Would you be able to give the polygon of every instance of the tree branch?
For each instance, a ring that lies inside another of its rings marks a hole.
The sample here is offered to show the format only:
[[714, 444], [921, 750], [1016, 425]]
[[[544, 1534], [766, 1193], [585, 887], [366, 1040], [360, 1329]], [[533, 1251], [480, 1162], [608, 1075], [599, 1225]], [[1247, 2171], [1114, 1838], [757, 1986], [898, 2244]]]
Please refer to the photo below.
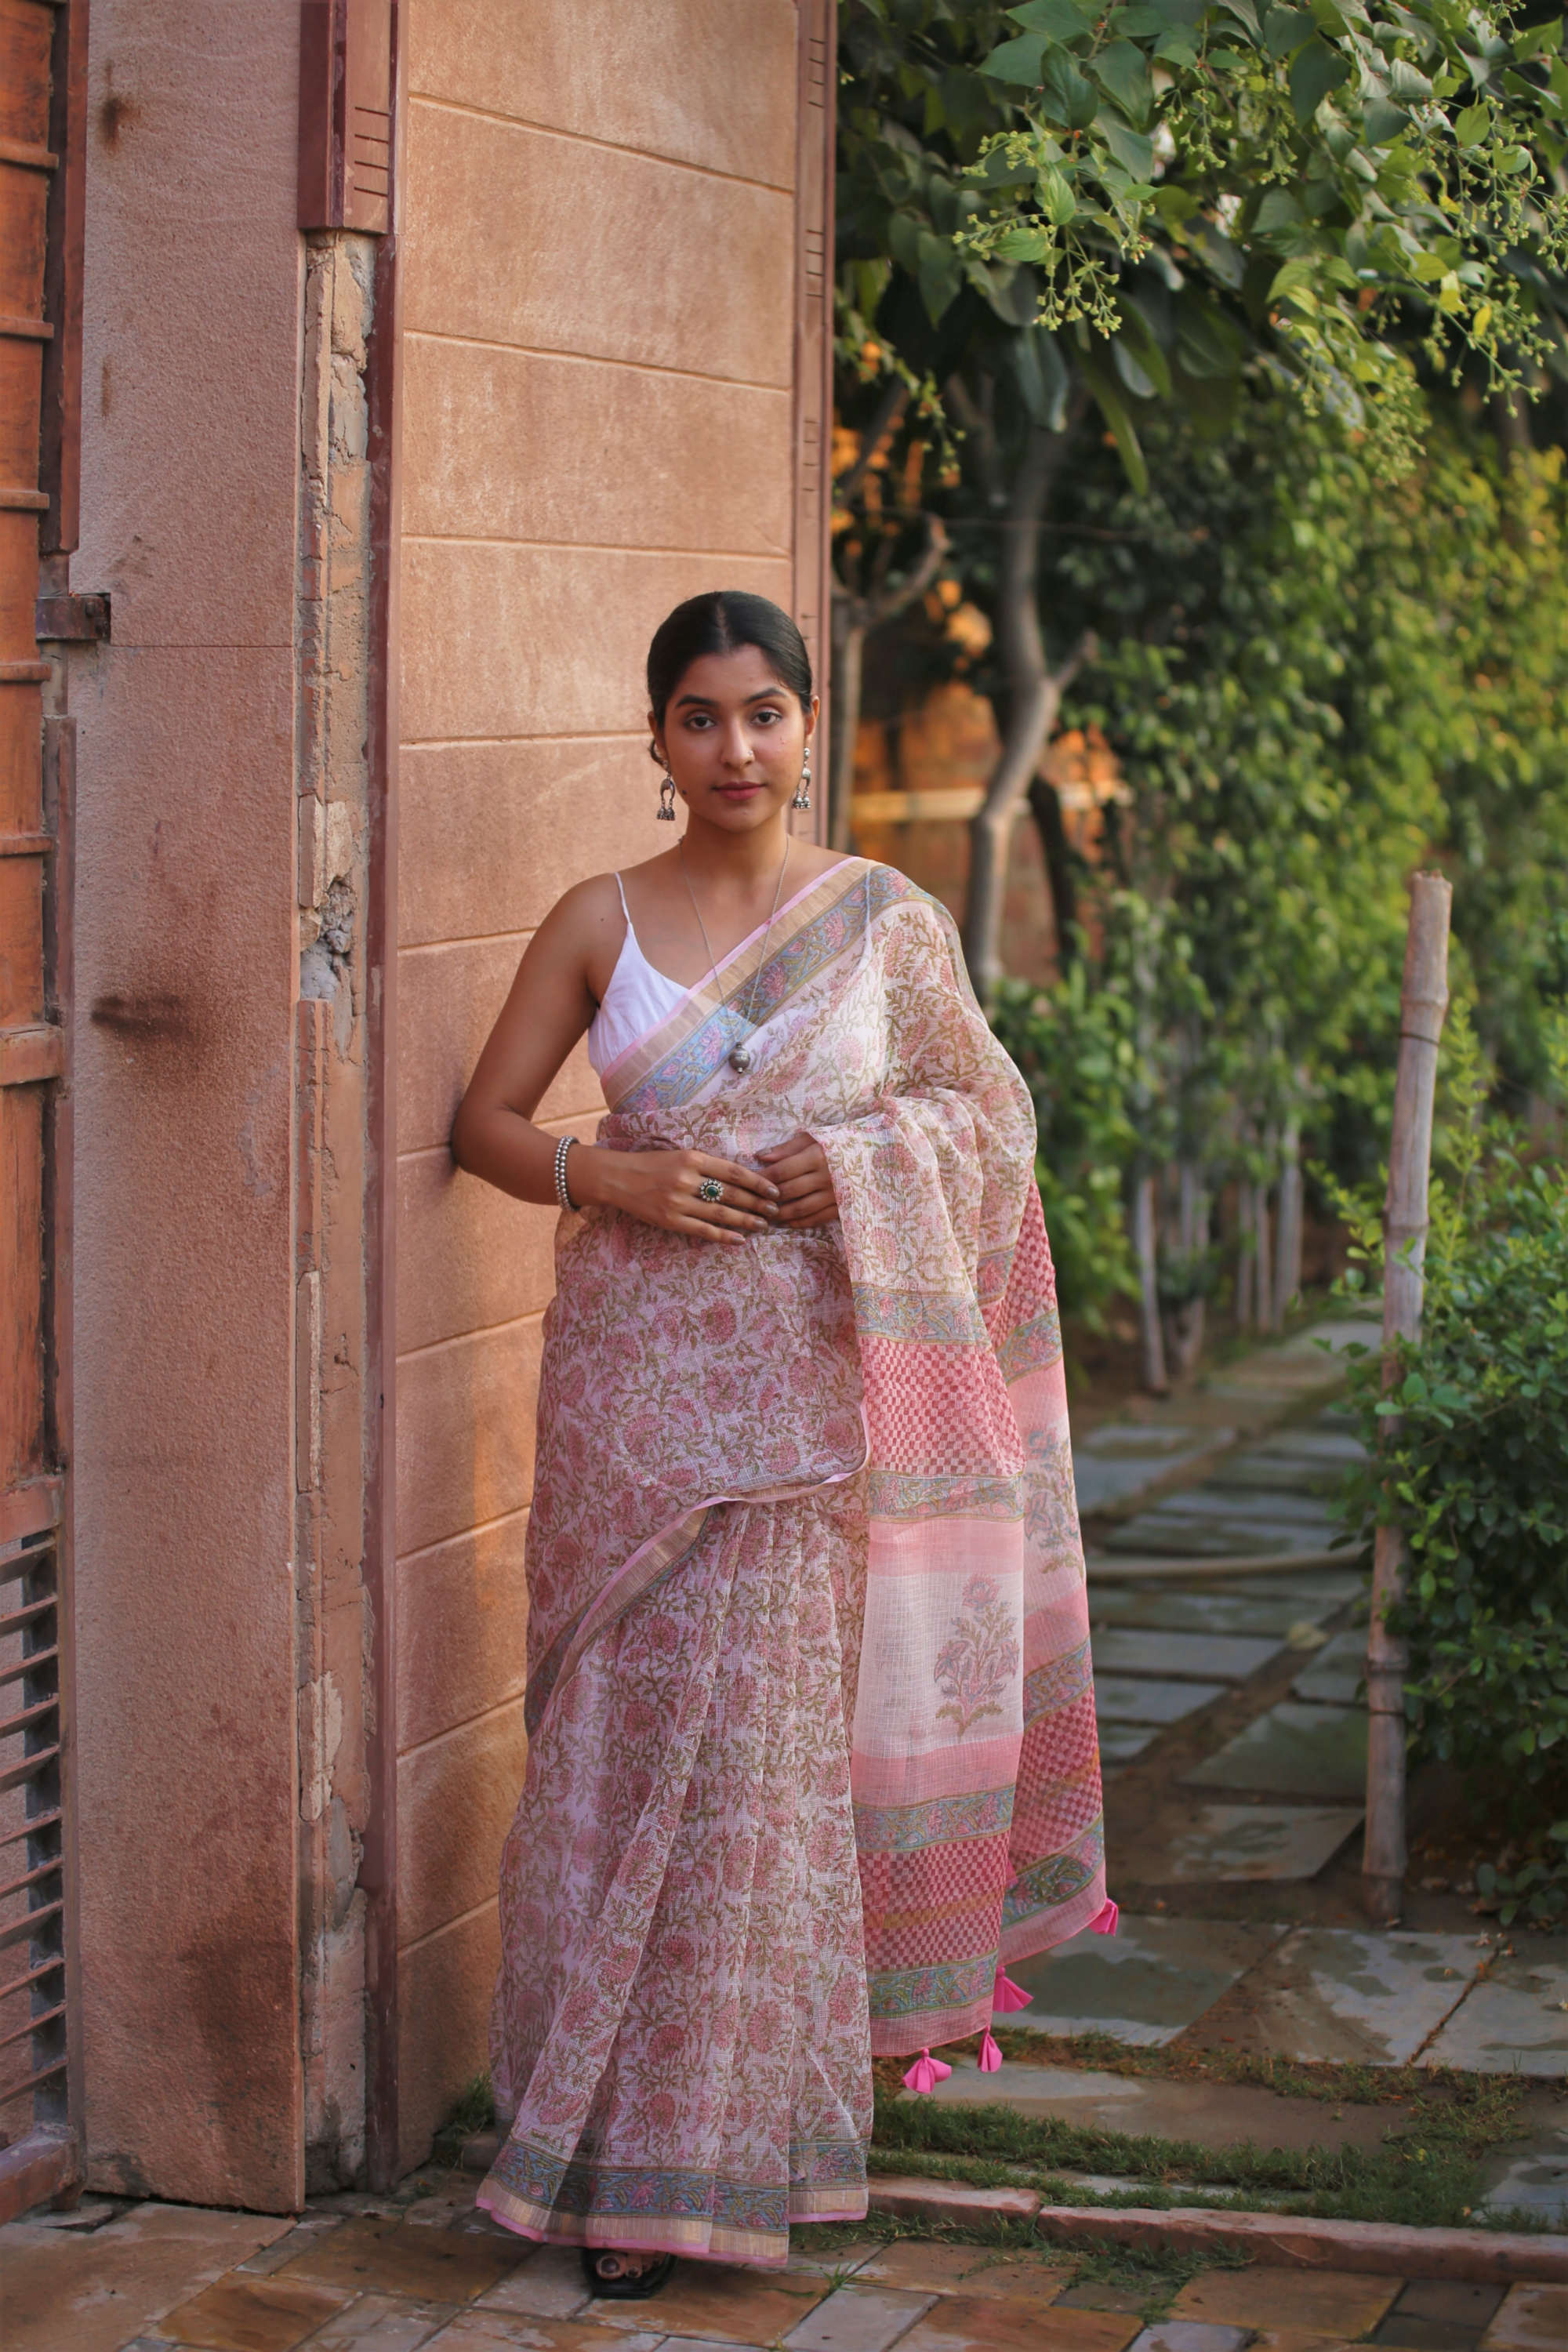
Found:
[[908, 386], [895, 378], [889, 383], [862, 435], [859, 451], [848, 469], [833, 487], [833, 498], [837, 504], [847, 506], [858, 491], [884, 437], [896, 426], [902, 417], [910, 397]]
[[983, 1004], [989, 1002], [999, 978], [1002, 906], [1013, 825], [1056, 719], [1063, 691], [1091, 649], [1084, 638], [1055, 672], [1047, 665], [1038, 608], [1037, 574], [1042, 529], [1050, 489], [1068, 451], [1074, 417], [1059, 436], [1031, 425], [1022, 462], [1011, 486], [1001, 552], [996, 608], [996, 643], [1007, 686], [1006, 722], [999, 755], [988, 780], [984, 803], [971, 824], [971, 856], [963, 937], [972, 982]]

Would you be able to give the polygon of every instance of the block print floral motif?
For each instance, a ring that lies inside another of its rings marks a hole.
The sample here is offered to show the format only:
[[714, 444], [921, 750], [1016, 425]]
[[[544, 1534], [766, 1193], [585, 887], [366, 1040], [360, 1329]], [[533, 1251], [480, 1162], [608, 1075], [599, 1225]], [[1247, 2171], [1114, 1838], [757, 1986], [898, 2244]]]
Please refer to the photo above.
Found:
[[1027, 1539], [1033, 1547], [1048, 1555], [1078, 1547], [1079, 1537], [1069, 1438], [1066, 1426], [1033, 1428], [1023, 1433], [1026, 1454], [1025, 1519]]
[[[1057, 1715], [1023, 1727], [1018, 1677], [1088, 1639], [1082, 1577], [1019, 1622], [1033, 1547], [1014, 1541], [1025, 1427], [1066, 1431], [1060, 1360], [1006, 1371], [1002, 1350], [1051, 1299], [1028, 1095], [968, 995], [948, 919], [890, 870], [851, 860], [782, 915], [775, 938], [800, 980], [773, 987], [743, 1084], [724, 1060], [730, 1032], [698, 995], [608, 1071], [601, 1141], [625, 1150], [689, 1147], [742, 1160], [806, 1126], [828, 1153], [842, 1214], [837, 1226], [717, 1251], [601, 1210], [563, 1216], [556, 1236], [557, 1292], [545, 1318], [537, 1468], [527, 1540], [530, 1675], [539, 1706], [523, 1797], [504, 1861], [492, 2054], [498, 2108], [512, 2129], [479, 2201], [526, 2234], [782, 2263], [792, 2222], [863, 2212], [871, 2050], [904, 2051], [977, 2031], [989, 2012], [990, 1965], [1006, 1876], [1053, 1871], [1093, 1815], [1092, 1703], [1065, 1746]], [[996, 1841], [994, 1909], [951, 1966], [939, 1950], [956, 1894], [973, 1903], [973, 1837], [857, 1860], [848, 1726], [884, 1711], [890, 1673], [901, 1703], [934, 1692], [957, 1784], [982, 1740], [1022, 1737], [1027, 1806]], [[937, 1579], [900, 1579], [900, 1640], [861, 1647], [873, 1521], [893, 1488], [912, 1497], [900, 1536], [971, 1518], [976, 1549]], [[906, 1341], [858, 1331], [856, 1288], [984, 1310], [985, 1335]], [[868, 1987], [930, 1944], [954, 2008], [883, 2017]], [[1020, 1958], [1087, 1925], [1104, 1889], [1050, 1881], [1050, 1900], [1007, 1930]], [[638, 1563], [691, 1514], [702, 1532], [646, 1591]], [[1052, 1529], [1070, 1506], [1063, 1436], [1041, 1483]], [[1069, 1565], [1067, 1525], [1050, 1569]]]
[[953, 1618], [950, 1635], [939, 1653], [933, 1677], [946, 1702], [937, 1712], [937, 1719], [953, 1721], [960, 1738], [984, 1717], [1005, 1717], [1004, 1700], [1016, 1680], [1021, 1663], [1021, 1651], [1013, 1613], [992, 1579], [973, 1576], [965, 1586], [960, 1613]]

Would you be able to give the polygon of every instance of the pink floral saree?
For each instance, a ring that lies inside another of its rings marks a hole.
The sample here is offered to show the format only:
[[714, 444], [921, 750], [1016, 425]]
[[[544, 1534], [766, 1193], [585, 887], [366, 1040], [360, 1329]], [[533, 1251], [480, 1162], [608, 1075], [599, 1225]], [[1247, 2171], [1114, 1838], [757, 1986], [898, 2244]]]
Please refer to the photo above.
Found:
[[[625, 1149], [689, 1145], [742, 1160], [804, 1127], [827, 1153], [840, 1212], [837, 1228], [708, 1245], [600, 1211], [562, 1217], [542, 1383], [530, 1572], [530, 1762], [501, 1870], [502, 1960], [490, 2034], [498, 2109], [510, 2131], [479, 2200], [514, 2230], [555, 2241], [783, 2263], [791, 2222], [863, 2213], [872, 2053], [906, 2053], [986, 2028], [998, 1967], [1069, 1938], [1105, 1910], [1101, 1806], [1086, 1602], [1051, 1266], [1034, 1176], [1035, 1129], [1029, 1096], [973, 1000], [947, 914], [893, 869], [850, 857], [813, 884], [607, 1071], [601, 1140]], [[757, 975], [752, 1066], [738, 1077], [726, 1058]]]

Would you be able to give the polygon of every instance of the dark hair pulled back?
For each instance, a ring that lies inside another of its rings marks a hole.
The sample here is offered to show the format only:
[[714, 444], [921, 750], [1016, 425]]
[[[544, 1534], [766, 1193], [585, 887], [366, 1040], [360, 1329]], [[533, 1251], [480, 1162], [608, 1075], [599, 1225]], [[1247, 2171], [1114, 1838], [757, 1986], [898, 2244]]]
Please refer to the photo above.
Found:
[[729, 654], [747, 646], [757, 647], [782, 683], [809, 713], [814, 685], [810, 660], [805, 640], [792, 617], [767, 598], [743, 591], [710, 591], [681, 603], [665, 618], [652, 638], [647, 660], [647, 692], [656, 725], [662, 726], [669, 700], [691, 663], [707, 656]]

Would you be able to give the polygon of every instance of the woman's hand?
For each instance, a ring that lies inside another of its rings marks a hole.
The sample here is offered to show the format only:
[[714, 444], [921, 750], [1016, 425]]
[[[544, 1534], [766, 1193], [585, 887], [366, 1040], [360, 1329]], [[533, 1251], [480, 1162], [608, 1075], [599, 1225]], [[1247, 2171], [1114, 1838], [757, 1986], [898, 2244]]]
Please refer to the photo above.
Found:
[[[580, 1203], [616, 1208], [657, 1227], [709, 1241], [741, 1243], [749, 1234], [768, 1230], [780, 1217], [778, 1182], [757, 1170], [694, 1150], [668, 1148], [633, 1153], [580, 1144], [566, 1157], [565, 1181], [572, 1197]], [[702, 1196], [703, 1182], [720, 1187], [718, 1198]]]
[[831, 1172], [821, 1145], [805, 1131], [798, 1131], [784, 1142], [758, 1152], [757, 1159], [777, 1187], [779, 1204], [773, 1222], [798, 1228], [820, 1227], [837, 1221], [838, 1213]]

